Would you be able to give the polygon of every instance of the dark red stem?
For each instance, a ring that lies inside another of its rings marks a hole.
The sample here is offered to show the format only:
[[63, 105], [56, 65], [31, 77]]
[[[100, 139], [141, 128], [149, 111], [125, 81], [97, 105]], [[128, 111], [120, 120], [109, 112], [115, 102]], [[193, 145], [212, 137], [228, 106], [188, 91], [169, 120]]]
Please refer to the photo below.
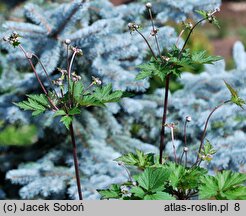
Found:
[[164, 107], [162, 121], [162, 125], [160, 135], [160, 144], [159, 149], [160, 153], [159, 151], [160, 156], [159, 159], [159, 163], [162, 164], [162, 160], [163, 152], [165, 148], [164, 140], [165, 136], [165, 127], [167, 115], [168, 96], [169, 86], [170, 76], [172, 75], [168, 74], [166, 78], [165, 93], [164, 103]]
[[70, 133], [71, 138], [73, 147], [73, 155], [75, 170], [77, 186], [79, 196], [79, 200], [83, 200], [81, 187], [79, 171], [79, 167], [77, 155], [77, 149], [75, 139], [73, 126], [72, 122], [69, 127]]
[[225, 104], [231, 101], [232, 100], [228, 100], [226, 101], [225, 101], [213, 108], [213, 109], [210, 113], [206, 120], [203, 132], [200, 143], [199, 150], [197, 156], [197, 158], [195, 164], [197, 164], [199, 160], [199, 155], [201, 152], [201, 150], [203, 146], [204, 139], [205, 137], [208, 124], [209, 121], [211, 117], [214, 112]]

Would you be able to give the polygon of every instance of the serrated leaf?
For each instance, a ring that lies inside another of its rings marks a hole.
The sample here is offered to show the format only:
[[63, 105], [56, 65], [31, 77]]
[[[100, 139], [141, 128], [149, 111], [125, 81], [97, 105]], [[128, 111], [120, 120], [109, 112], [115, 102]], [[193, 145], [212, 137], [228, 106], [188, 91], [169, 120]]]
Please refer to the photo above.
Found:
[[138, 162], [138, 160], [135, 154], [131, 153], [127, 153], [127, 154], [121, 156], [115, 159], [115, 161], [119, 161], [125, 163], [127, 165], [136, 165]]
[[69, 115], [79, 115], [81, 112], [79, 108], [75, 107], [70, 110], [68, 112]]
[[154, 194], [144, 196], [144, 200], [175, 200], [175, 198], [169, 194], [165, 192], [157, 192]]
[[197, 64], [213, 64], [213, 63], [222, 59], [223, 59], [222, 57], [218, 56], [206, 56], [207, 51], [196, 51], [198, 52], [193, 52], [192, 57], [192, 63]]
[[58, 112], [57, 110], [53, 116], [54, 117], [66, 115], [66, 112], [63, 110], [58, 110]]
[[63, 116], [60, 121], [61, 122], [64, 124], [67, 129], [69, 129], [70, 124], [72, 123], [73, 119], [71, 116], [66, 116], [68, 115], [64, 116]]
[[102, 199], [109, 199], [116, 198], [120, 198], [121, 194], [120, 186], [115, 184], [111, 185], [109, 189], [103, 190], [97, 190], [98, 192], [102, 197]]
[[33, 111], [32, 114], [34, 116], [36, 116], [46, 111], [47, 108], [49, 108], [49, 104], [46, 97], [44, 95], [40, 94], [41, 95], [27, 95], [28, 99], [27, 101], [23, 101], [18, 103], [13, 103], [17, 106], [22, 109], [27, 110]]
[[103, 107], [104, 105], [104, 104], [97, 100], [94, 96], [90, 95], [86, 95], [84, 96], [78, 100], [78, 103], [82, 106], [87, 106], [85, 107], [94, 106], [99, 106]]
[[136, 150], [136, 154], [132, 153], [128, 153], [116, 159], [115, 160], [115, 161], [119, 161], [124, 163], [125, 165], [136, 166], [141, 169], [143, 169], [154, 164], [154, 154], [152, 153], [145, 154], [141, 151], [140, 150]]
[[243, 106], [245, 103], [246, 105], [246, 102], [238, 96], [238, 92], [228, 83], [225, 81], [224, 82], [225, 84], [229, 91], [230, 91], [231, 95], [231, 102], [235, 104], [243, 109], [244, 109]]
[[218, 186], [217, 186], [215, 178], [212, 176], [203, 176], [201, 179], [201, 184], [202, 184], [199, 188], [199, 198], [202, 199], [208, 199], [212, 197], [214, 197], [218, 194], [217, 193]]
[[168, 171], [170, 174], [169, 179], [170, 183], [169, 184], [174, 188], [176, 188], [178, 185], [183, 176], [184, 176], [185, 172], [185, 167], [182, 166], [175, 163], [169, 163], [168, 166]]
[[73, 96], [76, 101], [78, 101], [82, 95], [83, 93], [84, 88], [82, 83], [80, 82], [73, 82], [72, 86], [73, 86], [71, 90], [73, 90]]
[[202, 16], [203, 18], [207, 18], [207, 12], [203, 10], [195, 10], [195, 12], [196, 12]]
[[223, 193], [225, 197], [229, 200], [246, 200], [246, 187], [244, 186], [240, 186], [234, 189], [230, 190], [229, 190]]
[[240, 173], [234, 173], [230, 171], [223, 171], [222, 173], [218, 173], [215, 177], [213, 176], [204, 176], [201, 180], [201, 185], [199, 188], [199, 197], [202, 199], [207, 199], [213, 197], [217, 199], [230, 199], [234, 197], [238, 199], [240, 199], [240, 197], [236, 197], [237, 194], [242, 194], [240, 195], [245, 196], [245, 186], [241, 185], [246, 183], [246, 174]]
[[164, 182], [167, 178], [167, 173], [166, 173], [164, 168], [161, 168], [149, 167], [145, 169], [144, 172], [139, 175], [137, 180], [140, 186], [147, 190], [148, 191], [154, 192], [157, 191], [162, 191], [164, 188]]
[[38, 94], [35, 94], [31, 95], [27, 95], [28, 97], [29, 98], [33, 100], [38, 102], [40, 104], [44, 106], [49, 106], [49, 102], [46, 95], [42, 94], [36, 95]]
[[143, 198], [145, 194], [144, 190], [140, 187], [134, 186], [136, 187], [132, 187], [130, 191], [132, 194], [135, 194], [133, 195], [142, 199]]
[[112, 84], [108, 84], [108, 85], [101, 87], [97, 87], [95, 90], [94, 94], [92, 95], [95, 99], [99, 101], [103, 104], [106, 103], [115, 102], [119, 102], [119, 101], [123, 94], [123, 92], [119, 90], [115, 91], [112, 91]]

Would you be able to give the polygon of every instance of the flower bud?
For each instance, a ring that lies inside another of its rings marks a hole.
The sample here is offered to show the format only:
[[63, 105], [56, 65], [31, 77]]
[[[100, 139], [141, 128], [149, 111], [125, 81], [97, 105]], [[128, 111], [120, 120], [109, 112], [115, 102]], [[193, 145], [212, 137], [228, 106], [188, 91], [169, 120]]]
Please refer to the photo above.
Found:
[[71, 41], [70, 39], [66, 39], [65, 42], [66, 45], [68, 45], [72, 42]]
[[152, 8], [152, 4], [149, 2], [147, 3], [145, 4], [147, 5], [145, 5], [147, 9], [151, 9]]
[[190, 116], [186, 116], [186, 120], [187, 122], [191, 122], [192, 121], [192, 117]]
[[28, 52], [27, 51], [26, 56], [28, 59], [32, 59], [33, 55], [32, 53]]
[[184, 152], [188, 152], [189, 148], [188, 147], [184, 147], [183, 150]]

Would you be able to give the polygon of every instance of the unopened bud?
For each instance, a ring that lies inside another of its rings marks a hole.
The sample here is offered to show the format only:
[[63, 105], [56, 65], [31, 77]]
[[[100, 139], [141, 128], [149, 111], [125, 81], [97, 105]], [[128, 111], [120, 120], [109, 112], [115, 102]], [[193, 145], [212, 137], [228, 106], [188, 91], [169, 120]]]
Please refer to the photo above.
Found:
[[190, 116], [186, 116], [186, 120], [187, 122], [191, 122], [192, 121], [192, 117]]
[[100, 79], [93, 76], [92, 75], [92, 79], [95, 84], [100, 85], [102, 84], [102, 81]]
[[66, 39], [65, 42], [66, 45], [68, 45], [72, 42], [71, 41], [70, 39]]
[[149, 2], [147, 3], [145, 4], [147, 5], [145, 5], [147, 9], [151, 9], [152, 8], [152, 4]]
[[119, 161], [118, 164], [119, 166], [123, 166], [125, 164], [123, 162]]
[[133, 28], [134, 24], [135, 23], [128, 23], [128, 27], [129, 29]]
[[26, 56], [28, 59], [32, 59], [33, 55], [33, 53], [28, 52], [27, 54], [26, 52]]
[[183, 150], [184, 152], [188, 152], [189, 148], [188, 147], [184, 147]]

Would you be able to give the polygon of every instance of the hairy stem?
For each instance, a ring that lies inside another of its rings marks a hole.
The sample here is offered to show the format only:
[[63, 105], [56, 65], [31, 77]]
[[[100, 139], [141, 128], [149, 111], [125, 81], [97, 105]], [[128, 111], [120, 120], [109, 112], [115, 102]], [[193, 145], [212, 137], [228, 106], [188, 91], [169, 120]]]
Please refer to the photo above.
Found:
[[159, 152], [160, 156], [159, 159], [159, 163], [162, 164], [163, 150], [164, 152], [165, 146], [164, 140], [165, 138], [165, 127], [167, 115], [168, 96], [169, 87], [170, 77], [172, 75], [168, 74], [166, 78], [165, 93], [164, 103], [164, 107], [162, 121], [162, 125], [160, 135], [160, 141]]
[[175, 162], [177, 163], [176, 149], [175, 147], [174, 140], [174, 129], [175, 128], [171, 127], [171, 134], [173, 149]]
[[45, 68], [43, 64], [39, 58], [36, 54], [32, 53], [32, 54], [37, 60], [41, 66], [49, 82], [50, 86], [52, 86], [52, 88], [55, 93], [57, 97], [58, 99], [59, 97], [56, 91], [55, 90], [54, 85], [51, 80], [48, 74], [46, 69]]
[[203, 146], [204, 139], [205, 137], [208, 124], [209, 121], [211, 117], [214, 112], [225, 104], [231, 102], [231, 100], [226, 100], [228, 101], [225, 101], [213, 108], [206, 120], [204, 128], [201, 139], [199, 149], [197, 156], [197, 158], [195, 164], [197, 164], [199, 160], [199, 155], [201, 152], [201, 150]]
[[159, 45], [157, 37], [157, 33], [155, 33], [156, 29], [154, 25], [154, 23], [151, 9], [149, 7], [148, 11], [150, 16], [152, 26], [152, 30], [154, 35], [157, 48], [159, 55], [160, 57], [161, 55], [160, 46]]
[[83, 200], [82, 192], [81, 187], [79, 171], [79, 167], [77, 155], [77, 149], [76, 145], [74, 131], [72, 122], [69, 127], [70, 133], [71, 138], [73, 147], [73, 155], [75, 170], [77, 186], [79, 196], [79, 200]]
[[194, 29], [202, 22], [206, 20], [206, 18], [204, 18], [200, 20], [191, 28], [189, 33], [184, 43], [182, 48], [181, 49], [179, 59], [181, 55], [185, 48], [187, 44]]
[[43, 84], [34, 66], [32, 61], [28, 56], [27, 52], [25, 50], [22, 46], [23, 45], [19, 45], [20, 48], [25, 55], [26, 58], [28, 59], [29, 63], [30, 64], [33, 71], [42, 89], [48, 100], [51, 105], [55, 110], [59, 110], [51, 99], [48, 95], [48, 93]]
[[157, 58], [155, 54], [148, 41], [142, 33], [137, 29], [135, 29], [139, 35], [143, 38], [151, 52], [153, 57], [157, 60]]

